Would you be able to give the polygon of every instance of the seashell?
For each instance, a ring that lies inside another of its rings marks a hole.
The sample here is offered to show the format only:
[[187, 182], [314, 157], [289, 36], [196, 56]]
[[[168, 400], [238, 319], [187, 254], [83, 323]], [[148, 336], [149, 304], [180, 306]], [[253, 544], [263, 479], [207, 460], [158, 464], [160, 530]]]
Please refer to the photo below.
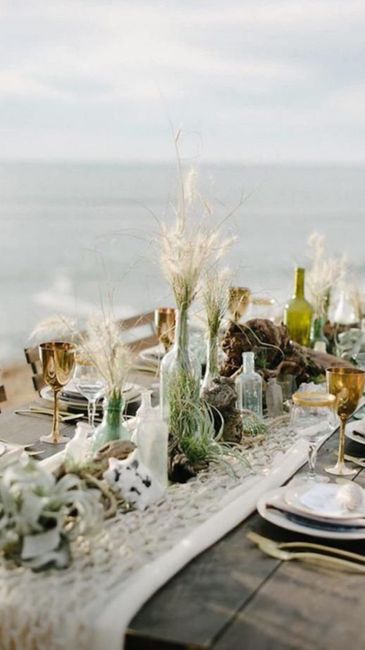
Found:
[[361, 510], [363, 506], [363, 491], [361, 487], [355, 483], [350, 482], [340, 487], [336, 496], [336, 500], [340, 506], [351, 512]]

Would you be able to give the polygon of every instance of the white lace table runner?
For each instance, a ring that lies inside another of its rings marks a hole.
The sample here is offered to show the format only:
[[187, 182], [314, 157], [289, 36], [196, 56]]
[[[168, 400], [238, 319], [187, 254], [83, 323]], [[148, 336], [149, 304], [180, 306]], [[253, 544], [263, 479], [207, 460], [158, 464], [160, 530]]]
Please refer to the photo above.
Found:
[[116, 517], [106, 523], [102, 534], [89, 540], [80, 540], [73, 545], [74, 561], [70, 568], [64, 571], [37, 573], [21, 568], [9, 570], [0, 563], [0, 650], [119, 650], [128, 623], [150, 596], [194, 557], [219, 539], [254, 511], [258, 497], [265, 491], [286, 481], [306, 461], [306, 445], [304, 441], [296, 441], [285, 427], [271, 434], [264, 443], [246, 452], [251, 462], [251, 467], [232, 459], [227, 460], [234, 473], [219, 465], [211, 465], [209, 469], [184, 485], [176, 484], [171, 486], [163, 503], [151, 507], [145, 512], [131, 511], [126, 514], [118, 513]]

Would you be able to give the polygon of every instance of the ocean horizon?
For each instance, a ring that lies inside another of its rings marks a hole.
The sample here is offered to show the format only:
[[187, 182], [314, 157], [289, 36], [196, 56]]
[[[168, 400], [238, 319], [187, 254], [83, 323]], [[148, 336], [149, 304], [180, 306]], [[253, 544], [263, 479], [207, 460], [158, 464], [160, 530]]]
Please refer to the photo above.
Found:
[[[31, 331], [39, 320], [56, 313], [83, 318], [99, 307], [101, 296], [112, 290], [117, 316], [126, 316], [161, 305], [172, 304], [172, 298], [160, 272], [153, 243], [158, 229], [158, 220], [172, 218], [168, 206], [175, 199], [176, 169], [174, 163], [31, 161], [2, 161], [0, 165], [1, 274], [0, 285], [3, 313], [0, 328], [0, 366], [21, 359]], [[362, 285], [365, 279], [364, 245], [362, 236], [365, 232], [365, 187], [363, 181], [365, 165], [315, 164], [245, 164], [224, 162], [198, 165], [199, 190], [212, 206], [214, 222], [219, 222], [235, 207], [235, 213], [224, 223], [224, 234], [234, 234], [238, 239], [224, 262], [233, 270], [235, 284], [250, 287], [254, 294], [275, 298], [278, 311], [292, 292], [294, 265], [308, 263], [307, 238], [314, 230], [325, 234], [330, 252], [346, 255], [354, 277]]]

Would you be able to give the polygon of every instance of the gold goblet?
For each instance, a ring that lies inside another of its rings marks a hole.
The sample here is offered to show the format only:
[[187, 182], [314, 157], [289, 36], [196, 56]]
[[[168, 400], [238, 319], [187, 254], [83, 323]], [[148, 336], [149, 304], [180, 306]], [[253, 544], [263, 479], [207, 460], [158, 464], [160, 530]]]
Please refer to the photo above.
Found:
[[249, 305], [251, 296], [251, 291], [246, 287], [229, 287], [229, 310], [231, 313], [234, 322], [238, 323], [246, 311]]
[[53, 424], [51, 434], [43, 436], [40, 439], [45, 442], [56, 444], [67, 442], [69, 438], [61, 436], [59, 432], [59, 404], [58, 400], [59, 392], [69, 381], [72, 375], [75, 363], [75, 346], [68, 342], [47, 342], [41, 344], [39, 349], [43, 372], [43, 378], [47, 385], [52, 388], [54, 395], [54, 403]]
[[336, 397], [335, 409], [340, 419], [339, 447], [337, 464], [333, 467], [325, 468], [328, 473], [340, 476], [351, 476], [358, 471], [350, 468], [344, 463], [345, 439], [345, 432], [346, 422], [349, 416], [354, 412], [363, 393], [365, 380], [365, 371], [357, 369], [336, 367], [326, 370], [327, 383], [328, 391]]
[[155, 324], [157, 335], [165, 350], [165, 352], [168, 352], [174, 342], [175, 335], [176, 315], [176, 310], [173, 308], [156, 308], [155, 311]]

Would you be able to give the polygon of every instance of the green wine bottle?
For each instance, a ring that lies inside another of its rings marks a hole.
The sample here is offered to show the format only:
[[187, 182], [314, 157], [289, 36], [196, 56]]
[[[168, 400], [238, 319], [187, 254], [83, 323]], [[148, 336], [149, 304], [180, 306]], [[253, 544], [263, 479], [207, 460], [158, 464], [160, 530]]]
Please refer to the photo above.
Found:
[[305, 268], [297, 268], [295, 272], [295, 294], [285, 307], [284, 312], [284, 323], [287, 327], [291, 340], [308, 347], [310, 343], [310, 337], [313, 309], [309, 302], [305, 299], [304, 292], [304, 288]]

